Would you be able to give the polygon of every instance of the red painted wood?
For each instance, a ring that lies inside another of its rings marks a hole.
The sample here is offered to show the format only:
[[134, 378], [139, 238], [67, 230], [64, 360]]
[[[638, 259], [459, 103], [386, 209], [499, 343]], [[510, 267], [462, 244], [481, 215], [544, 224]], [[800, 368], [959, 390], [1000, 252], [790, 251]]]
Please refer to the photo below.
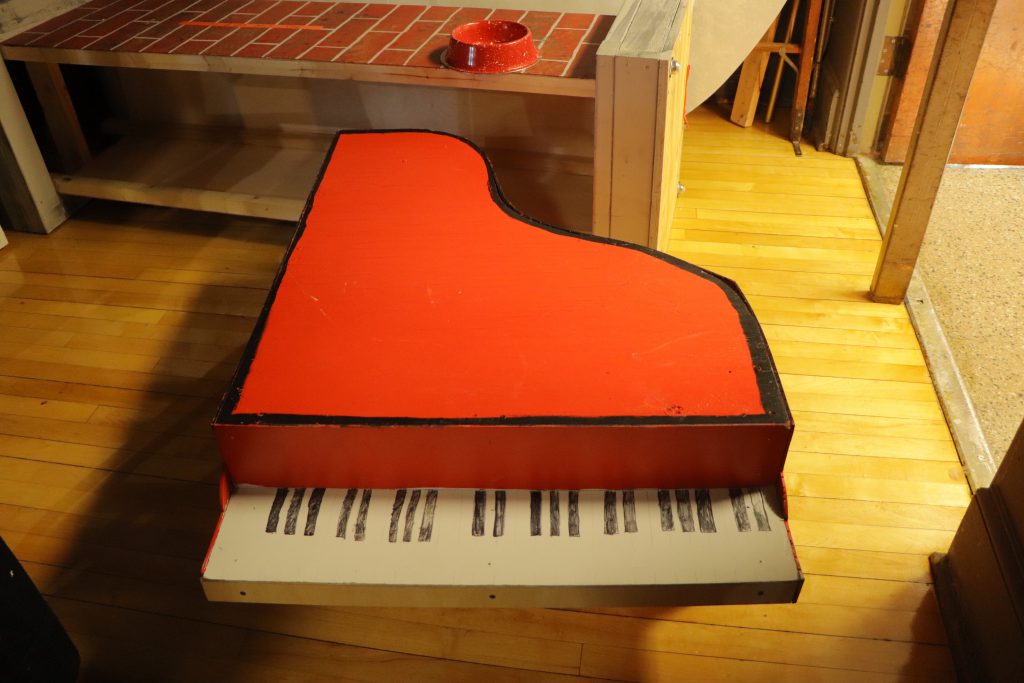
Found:
[[778, 485], [793, 429], [776, 423], [673, 426], [401, 426], [381, 427], [217, 425], [217, 443], [234, 482], [272, 487], [399, 488], [430, 487], [551, 490], [753, 486]]
[[[390, 132], [342, 135], [325, 170], [302, 231], [292, 249], [236, 404], [222, 412], [217, 436], [235, 482], [282, 486], [500, 486], [504, 487], [706, 485], [774, 483], [779, 476], [792, 429], [773, 369], [767, 390], [759, 386], [741, 316], [754, 320], [742, 300], [730, 301], [723, 282], [694, 268], [694, 272], [640, 250], [545, 229], [510, 215], [491, 194], [487, 164], [474, 147], [442, 134]], [[435, 420], [442, 424], [403, 426], [316, 425], [313, 417], [285, 427], [265, 415]], [[764, 390], [781, 410], [766, 414]], [[536, 423], [511, 427], [499, 424], [509, 418]], [[456, 424], [489, 419], [500, 422], [492, 426]], [[686, 424], [692, 418], [718, 421], [715, 425]], [[638, 427], [636, 419], [660, 423]]]

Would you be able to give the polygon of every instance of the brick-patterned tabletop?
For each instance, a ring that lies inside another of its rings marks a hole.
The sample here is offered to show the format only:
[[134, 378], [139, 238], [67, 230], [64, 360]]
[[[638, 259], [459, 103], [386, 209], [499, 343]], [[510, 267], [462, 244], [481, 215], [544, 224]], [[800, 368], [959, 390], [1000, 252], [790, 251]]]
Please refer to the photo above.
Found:
[[411, 5], [347, 3], [294, 0], [94, 0], [6, 40], [5, 45], [83, 50], [196, 55], [443, 68], [440, 59], [452, 29], [460, 24], [483, 19], [516, 20], [530, 27], [542, 57], [525, 72], [535, 75], [594, 79], [597, 49], [612, 24], [614, 16], [592, 14]]

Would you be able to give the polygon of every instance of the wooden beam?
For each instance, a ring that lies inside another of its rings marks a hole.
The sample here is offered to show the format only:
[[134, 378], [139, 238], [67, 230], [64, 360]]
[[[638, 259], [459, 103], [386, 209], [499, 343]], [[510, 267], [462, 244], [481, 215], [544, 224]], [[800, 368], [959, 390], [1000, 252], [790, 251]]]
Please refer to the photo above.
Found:
[[870, 291], [871, 298], [876, 302], [897, 304], [903, 301], [914, 269], [970, 85], [997, 0], [950, 0], [937, 42], [937, 50], [924, 89], [921, 106], [912, 136], [906, 162], [901, 176]]
[[766, 52], [774, 54], [784, 53], [789, 54], [801, 54], [801, 48], [800, 44], [775, 41], [762, 41], [753, 48], [752, 52]]
[[790, 139], [798, 156], [800, 152], [799, 146], [802, 135], [811, 79], [816, 44], [822, 8], [822, 0], [809, 0], [805, 19], [803, 37], [801, 41], [801, 49], [791, 116], [791, 132]]
[[4, 62], [0, 59], [0, 202], [4, 207], [10, 223], [9, 229], [48, 234], [67, 218], [64, 206], [54, 187]]
[[683, 105], [689, 46], [689, 24], [692, 13], [692, 0], [635, 0], [620, 13], [597, 54], [597, 76], [595, 113], [593, 233], [656, 248], [667, 245], [667, 237], [677, 193], [680, 154]]
[[[742, 127], [749, 127], [753, 125], [761, 89], [768, 64], [770, 53], [755, 47], [743, 62], [730, 117], [732, 122]], [[760, 44], [769, 44], [774, 37], [777, 23], [777, 18], [767, 30]]]
[[574, 78], [556, 78], [531, 74], [474, 74], [430, 67], [392, 66], [235, 57], [84, 50], [7, 45], [0, 48], [0, 53], [5, 59], [35, 62], [184, 71], [297, 77], [383, 83], [399, 83], [422, 86], [557, 95], [571, 97], [594, 98], [594, 79]]
[[175, 208], [179, 208], [289, 221], [297, 221], [306, 201], [297, 198], [261, 196], [240, 193], [182, 187], [163, 187], [125, 180], [54, 175], [53, 180], [62, 193], [70, 195], [138, 203]]
[[38, 98], [59, 158], [62, 172], [74, 172], [90, 159], [91, 154], [65, 83], [59, 64], [28, 62], [26, 67], [34, 89]]

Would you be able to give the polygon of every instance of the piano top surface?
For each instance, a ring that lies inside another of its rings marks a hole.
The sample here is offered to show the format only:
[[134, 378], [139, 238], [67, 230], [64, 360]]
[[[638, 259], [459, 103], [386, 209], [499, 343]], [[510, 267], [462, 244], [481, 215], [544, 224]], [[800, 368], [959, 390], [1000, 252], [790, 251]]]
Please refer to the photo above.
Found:
[[782, 422], [790, 419], [764, 339], [750, 309], [734, 287], [710, 273], [657, 252], [536, 224], [505, 204], [482, 153], [461, 139], [427, 132], [341, 133], [288, 256], [219, 421], [272, 420], [274, 416], [347, 417], [354, 419], [498, 420], [511, 418], [562, 419], [647, 419], [669, 424], [695, 420]]

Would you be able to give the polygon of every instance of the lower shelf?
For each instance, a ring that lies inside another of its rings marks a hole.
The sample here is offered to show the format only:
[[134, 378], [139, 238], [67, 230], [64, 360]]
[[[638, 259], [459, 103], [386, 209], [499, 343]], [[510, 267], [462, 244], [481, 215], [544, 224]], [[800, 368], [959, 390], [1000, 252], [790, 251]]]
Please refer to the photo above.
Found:
[[[128, 134], [72, 174], [51, 174], [58, 192], [67, 195], [297, 222], [334, 136], [314, 133], [300, 135], [196, 128]], [[537, 219], [566, 228], [590, 231], [593, 182], [592, 160], [548, 154], [533, 154], [496, 150], [490, 154], [502, 190], [516, 208]]]
[[59, 192], [71, 195], [293, 221], [298, 219], [330, 143], [330, 137], [311, 138], [304, 146], [287, 147], [231, 138], [217, 140], [209, 137], [127, 135], [74, 174], [55, 174], [53, 178]]
[[777, 488], [598, 491], [493, 491], [457, 489], [279, 489], [242, 485], [229, 497], [203, 570], [203, 587], [210, 600], [374, 606], [523, 607], [623, 606], [794, 602], [803, 580], [782, 510], [781, 494]]

